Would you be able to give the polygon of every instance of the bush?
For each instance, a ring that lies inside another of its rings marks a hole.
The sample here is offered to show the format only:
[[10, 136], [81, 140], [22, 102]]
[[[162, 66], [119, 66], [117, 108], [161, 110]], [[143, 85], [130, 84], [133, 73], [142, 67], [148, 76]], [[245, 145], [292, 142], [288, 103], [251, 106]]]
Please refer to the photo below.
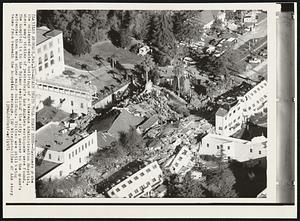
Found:
[[43, 101], [43, 105], [46, 106], [51, 106], [52, 105], [54, 101], [52, 100], [50, 96], [48, 97]]

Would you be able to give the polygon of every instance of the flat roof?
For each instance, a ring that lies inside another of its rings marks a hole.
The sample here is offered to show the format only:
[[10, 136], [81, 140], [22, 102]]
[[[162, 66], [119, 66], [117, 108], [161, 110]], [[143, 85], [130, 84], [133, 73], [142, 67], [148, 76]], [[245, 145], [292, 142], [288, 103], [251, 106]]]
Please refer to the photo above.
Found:
[[53, 162], [52, 162], [45, 160], [41, 160], [41, 162], [36, 163], [35, 168], [35, 178], [38, 179], [42, 177], [46, 174], [60, 165], [61, 165], [61, 164]]
[[35, 142], [37, 147], [46, 148], [50, 149], [51, 150], [61, 152], [65, 150], [82, 139], [84, 138], [76, 133], [72, 134], [70, 132], [72, 131], [65, 131], [63, 134], [63, 130], [67, 128], [59, 122], [51, 122], [37, 130], [36, 134], [36, 138]]
[[145, 162], [137, 160], [136, 160], [129, 163], [113, 174], [99, 183], [95, 185], [97, 193], [105, 193], [111, 189], [114, 186], [123, 181], [146, 166]]
[[127, 111], [128, 110], [123, 109], [119, 115], [113, 123], [111, 127], [108, 131], [108, 133], [109, 133], [116, 137], [119, 137], [119, 133], [122, 132], [127, 132], [130, 128], [131, 127], [135, 127], [139, 124], [145, 119], [142, 117], [135, 116]]
[[42, 26], [44, 27], [38, 27], [36, 30], [37, 36], [36, 41], [36, 45], [38, 45], [45, 41], [62, 33], [62, 31], [55, 29], [51, 30], [46, 27]]
[[245, 144], [249, 142], [248, 140], [241, 139], [230, 137], [220, 135], [216, 134], [212, 134], [210, 133], [206, 135], [203, 139], [207, 137], [219, 140], [225, 142], [237, 142]]

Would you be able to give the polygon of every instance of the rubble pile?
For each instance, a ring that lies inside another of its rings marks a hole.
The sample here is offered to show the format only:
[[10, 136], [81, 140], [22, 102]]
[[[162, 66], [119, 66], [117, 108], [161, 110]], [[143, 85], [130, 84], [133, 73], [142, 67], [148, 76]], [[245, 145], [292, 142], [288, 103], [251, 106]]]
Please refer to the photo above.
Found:
[[157, 113], [159, 117], [161, 122], [166, 122], [170, 120], [177, 120], [181, 118], [182, 118], [182, 114], [180, 114], [170, 108], [171, 103], [167, 95], [156, 88], [153, 88], [151, 92], [147, 93], [144, 93], [138, 96], [134, 96], [128, 103], [127, 108], [128, 108], [130, 112], [143, 117], [149, 118]]

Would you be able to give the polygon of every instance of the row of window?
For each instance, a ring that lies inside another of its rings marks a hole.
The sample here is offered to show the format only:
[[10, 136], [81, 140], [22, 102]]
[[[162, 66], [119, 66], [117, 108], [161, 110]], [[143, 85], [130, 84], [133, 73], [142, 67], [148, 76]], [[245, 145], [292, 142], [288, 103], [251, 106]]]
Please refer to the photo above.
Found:
[[[121, 187], [116, 188], [115, 190], [116, 192], [120, 192], [122, 190], [119, 188], [124, 188], [122, 189], [126, 188], [126, 184], [122, 184]], [[157, 181], [157, 177], [156, 179], [155, 177], [150, 180], [154, 183]], [[140, 191], [139, 190], [138, 188], [134, 190], [135, 195], [136, 194]], [[139, 187], [142, 192], [144, 188], [145, 188], [143, 185]], [[130, 193], [129, 192], [128, 197], [132, 198], [130, 197], [133, 197], [133, 195], [134, 194]], [[149, 186], [150, 185], [150, 181], [147, 181], [146, 184], [146, 186]], [[115, 192], [113, 191], [112, 190], [111, 195], [115, 195]], [[132, 182], [133, 181], [129, 182], [132, 183]]]
[[[250, 150], [250, 153], [253, 153], [253, 149], [250, 148], [249, 152]], [[260, 150], [258, 151], [259, 155], [261, 155], [261, 151]]]
[[[43, 51], [46, 51], [48, 49], [48, 45], [50, 49], [51, 48], [53, 47], [53, 41], [50, 41], [49, 44], [44, 44], [43, 47]], [[41, 53], [42, 49], [42, 47], [38, 47], [40, 48], [37, 48], [37, 53]], [[59, 38], [57, 39], [58, 45], [60, 43]]]
[[[223, 148], [223, 147], [222, 143], [219, 147], [219, 145], [217, 145], [217, 149]], [[253, 149], [251, 147], [249, 151], [251, 152], [249, 153], [253, 153]], [[230, 150], [230, 146], [227, 146], [227, 150]], [[209, 147], [209, 143], [207, 143], [207, 147]], [[261, 154], [261, 151], [260, 151], [257, 153]]]
[[[41, 72], [43, 70], [43, 66], [41, 66], [43, 65], [39, 66], [39, 72]], [[48, 67], [48, 63], [47, 61], [44, 65], [46, 67], [44, 67], [46, 70], [49, 66]], [[50, 62], [51, 66], [52, 65], [54, 64], [54, 60], [53, 58]]]
[[[139, 172], [141, 173], [138, 175], [140, 176], [137, 175], [132, 178], [135, 180], [135, 181], [139, 179], [139, 178], [140, 177], [138, 176], [142, 177], [146, 174], [144, 173], [147, 172], [145, 173], [150, 173], [151, 171], [151, 169], [149, 168], [146, 169], [145, 172]], [[133, 182], [130, 178], [128, 181], [127, 179], [127, 184], [123, 183], [121, 186], [121, 188], [126, 188], [128, 184], [129, 185], [133, 183]], [[157, 165], [153, 165], [152, 168], [153, 169], [156, 169], [157, 167]], [[119, 192], [120, 190], [119, 186], [117, 189], [116, 187], [116, 192]], [[154, 182], [157, 180], [154, 178], [151, 180]], [[113, 190], [111, 193], [113, 195], [115, 194]]]
[[73, 158], [75, 156], [82, 151], [85, 151], [83, 150], [88, 148], [86, 147], [89, 147], [92, 143], [93, 145], [93, 139], [91, 139], [91, 140], [87, 142], [80, 147], [79, 146], [77, 150], [76, 148], [73, 152], [72, 150], [72, 153], [69, 153], [69, 159]]

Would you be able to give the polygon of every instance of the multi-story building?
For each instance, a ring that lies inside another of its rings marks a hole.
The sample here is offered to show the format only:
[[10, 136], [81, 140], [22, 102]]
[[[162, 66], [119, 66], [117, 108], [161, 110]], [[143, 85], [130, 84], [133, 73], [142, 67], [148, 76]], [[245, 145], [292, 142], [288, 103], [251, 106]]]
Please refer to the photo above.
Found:
[[208, 134], [202, 138], [201, 146], [199, 151], [200, 155], [208, 155], [218, 157], [223, 157], [223, 160], [236, 160], [240, 162], [244, 162], [252, 159], [256, 159], [266, 157], [267, 153], [267, 140], [264, 136], [256, 137], [250, 141], [229, 137], [213, 134]]
[[52, 179], [65, 177], [72, 172], [75, 171], [83, 166], [88, 163], [89, 159], [89, 154], [96, 152], [98, 148], [97, 141], [97, 130], [90, 134], [80, 134], [69, 129], [69, 125], [65, 125], [64, 123], [54, 122], [50, 122], [36, 131], [36, 139], [35, 143], [36, 147], [36, 179]]
[[78, 75], [73, 79], [63, 74], [65, 69], [64, 58], [63, 35], [60, 30], [51, 30], [46, 27], [39, 27], [37, 30], [37, 54], [36, 89], [35, 91], [36, 95], [36, 111], [38, 111], [44, 107], [44, 101], [48, 98], [53, 101], [51, 105], [69, 113], [87, 114], [88, 110], [92, 105], [93, 96], [96, 92], [96, 88], [91, 85], [83, 83], [83, 81]]
[[63, 40], [63, 36], [62, 31], [58, 30], [51, 30], [46, 27], [38, 27], [37, 30], [37, 39], [36, 43], [37, 53], [37, 69], [36, 80], [43, 80], [51, 78], [60, 75], [64, 70], [64, 55]]
[[192, 153], [187, 146], [183, 146], [178, 152], [171, 160], [171, 161], [167, 163], [166, 168], [168, 168], [169, 171], [174, 174], [183, 174], [183, 175], [191, 169], [193, 165], [192, 158]]
[[146, 165], [143, 161], [133, 161], [125, 166], [102, 182], [96, 185], [97, 192], [105, 195], [112, 198], [133, 198], [148, 197], [155, 196], [155, 189], [160, 186], [163, 182], [163, 173], [160, 167], [156, 161]]
[[228, 109], [223, 108], [219, 108], [215, 115], [215, 121], [216, 133], [221, 135], [228, 136], [232, 135], [242, 128], [242, 124], [245, 123], [248, 118], [256, 113], [262, 112], [266, 104], [267, 100], [267, 82], [264, 80], [258, 84], [243, 96], [239, 98], [237, 104], [232, 107]]

